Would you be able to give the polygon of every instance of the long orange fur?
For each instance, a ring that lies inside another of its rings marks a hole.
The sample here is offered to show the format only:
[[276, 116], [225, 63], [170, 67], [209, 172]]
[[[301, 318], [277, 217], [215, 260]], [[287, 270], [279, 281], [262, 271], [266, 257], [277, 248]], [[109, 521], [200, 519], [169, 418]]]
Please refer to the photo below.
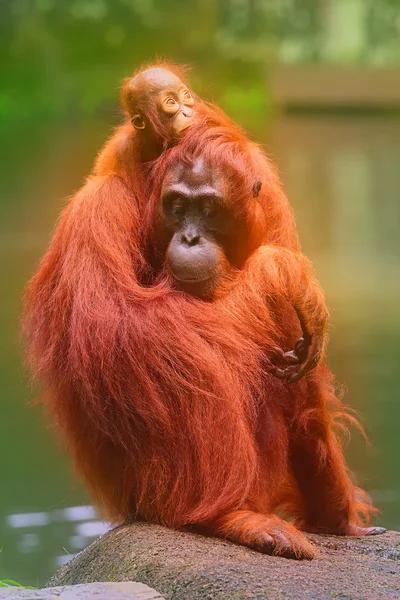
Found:
[[[335, 423], [346, 414], [334, 391], [333, 379], [323, 362], [296, 384], [288, 385], [269, 373], [276, 345], [289, 350], [301, 333], [293, 306], [301, 305], [311, 331], [317, 332], [325, 345], [327, 313], [323, 293], [314, 276], [311, 264], [300, 252], [293, 215], [274, 168], [264, 154], [218, 108], [198, 102], [199, 119], [182, 140], [150, 164], [139, 164], [137, 133], [127, 120], [116, 132], [99, 155], [93, 173], [62, 214], [49, 247], [27, 289], [24, 328], [34, 372], [45, 385], [45, 400], [80, 472], [99, 506], [112, 522], [142, 518], [176, 528], [190, 526], [260, 549], [263, 544], [277, 553], [309, 558], [315, 553], [299, 530], [272, 515], [276, 510], [289, 511], [300, 528], [344, 534], [360, 533], [362, 523], [367, 523], [373, 511], [367, 495], [354, 486], [347, 471]], [[197, 299], [175, 289], [165, 268], [155, 268], [149, 257], [149, 249], [157, 246], [154, 229], [163, 177], [177, 160], [189, 163], [198, 155], [223, 169], [231, 185], [230, 203], [242, 215], [243, 229], [238, 245], [244, 254], [241, 266], [211, 303]], [[254, 200], [251, 189], [256, 179], [263, 181], [260, 196]]]

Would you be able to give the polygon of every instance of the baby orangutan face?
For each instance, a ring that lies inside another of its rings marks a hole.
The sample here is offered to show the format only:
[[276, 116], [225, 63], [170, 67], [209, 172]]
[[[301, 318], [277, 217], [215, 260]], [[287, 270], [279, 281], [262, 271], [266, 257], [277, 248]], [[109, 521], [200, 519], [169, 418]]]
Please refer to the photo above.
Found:
[[180, 86], [176, 85], [175, 89], [169, 86], [169, 90], [164, 90], [159, 93], [158, 100], [161, 111], [165, 114], [167, 118], [171, 119], [171, 128], [174, 134], [178, 137], [189, 127], [193, 118], [194, 114], [193, 108], [195, 103], [193, 96], [186, 86], [178, 80]]
[[180, 137], [192, 122], [195, 115], [195, 100], [190, 90], [175, 74], [165, 68], [155, 67], [143, 71], [131, 79], [126, 81], [123, 90], [123, 100], [131, 117], [131, 121], [136, 130], [141, 130], [151, 127], [154, 123], [151, 117], [155, 110], [162, 125], [163, 132], [166, 137]]

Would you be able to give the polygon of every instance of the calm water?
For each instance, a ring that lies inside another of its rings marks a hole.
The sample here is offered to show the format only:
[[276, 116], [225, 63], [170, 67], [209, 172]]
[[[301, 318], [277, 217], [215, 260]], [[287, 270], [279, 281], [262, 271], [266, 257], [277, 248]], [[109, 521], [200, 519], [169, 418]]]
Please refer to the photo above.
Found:
[[[326, 290], [332, 314], [331, 338], [328, 360], [339, 381], [347, 386], [347, 402], [361, 413], [372, 442], [372, 448], [367, 448], [356, 432], [348, 448], [350, 464], [381, 510], [380, 523], [400, 530], [399, 403], [400, 375], [399, 353], [400, 339], [400, 204], [398, 194], [400, 187], [400, 121], [393, 118], [351, 117], [291, 117], [277, 118], [261, 137], [278, 164], [296, 215], [305, 252], [314, 260], [320, 278]], [[71, 472], [62, 450], [56, 447], [40, 410], [27, 404], [34, 398], [23, 369], [17, 331], [22, 290], [46, 244], [63, 199], [79, 187], [91, 164], [96, 151], [107, 136], [109, 128], [104, 122], [89, 126], [50, 127], [4, 136], [0, 202], [0, 245], [2, 272], [1, 330], [3, 339], [0, 366], [1, 388], [0, 451], [1, 460], [0, 503], [0, 578], [8, 577], [32, 585], [43, 584], [60, 564], [105, 530], [106, 525], [98, 521], [82, 488]]]

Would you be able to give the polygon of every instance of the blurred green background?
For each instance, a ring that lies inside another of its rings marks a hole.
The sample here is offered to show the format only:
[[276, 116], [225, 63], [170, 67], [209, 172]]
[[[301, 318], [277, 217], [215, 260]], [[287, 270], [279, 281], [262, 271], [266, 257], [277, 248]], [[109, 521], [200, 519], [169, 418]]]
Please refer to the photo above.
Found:
[[258, 141], [262, 142], [278, 165], [297, 218], [304, 250], [314, 260], [333, 315], [328, 362], [348, 390], [346, 402], [359, 411], [373, 444], [368, 449], [355, 431], [348, 449], [349, 462], [382, 511], [379, 521], [388, 527], [400, 529], [399, 417], [400, 251], [400, 117], [400, 8], [397, 0], [195, 0], [188, 2], [173, 0], [4, 0], [0, 1], [0, 119], [1, 143], [0, 245], [2, 272], [1, 316], [0, 519], [0, 578], [9, 577], [31, 585], [43, 584], [56, 568], [106, 527], [97, 521], [80, 483], [76, 481], [61, 450], [56, 447], [40, 409], [27, 405], [35, 396], [23, 366], [18, 333], [23, 288], [45, 248], [64, 198], [81, 186], [97, 152], [119, 120], [118, 91], [120, 81], [144, 61], [161, 55], [192, 66], [191, 85], [201, 97], [217, 102]]

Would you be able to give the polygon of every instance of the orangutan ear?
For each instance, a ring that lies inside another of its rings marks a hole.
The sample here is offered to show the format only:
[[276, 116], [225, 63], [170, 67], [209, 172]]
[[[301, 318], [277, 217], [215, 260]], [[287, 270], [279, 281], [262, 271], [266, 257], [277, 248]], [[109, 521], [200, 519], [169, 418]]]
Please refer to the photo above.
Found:
[[146, 125], [145, 122], [143, 118], [140, 114], [136, 114], [131, 118], [131, 122], [134, 128], [138, 130], [142, 130], [145, 129]]
[[252, 190], [254, 199], [255, 197], [256, 199], [259, 195], [262, 187], [262, 182], [259, 180], [257, 180], [254, 184]]

